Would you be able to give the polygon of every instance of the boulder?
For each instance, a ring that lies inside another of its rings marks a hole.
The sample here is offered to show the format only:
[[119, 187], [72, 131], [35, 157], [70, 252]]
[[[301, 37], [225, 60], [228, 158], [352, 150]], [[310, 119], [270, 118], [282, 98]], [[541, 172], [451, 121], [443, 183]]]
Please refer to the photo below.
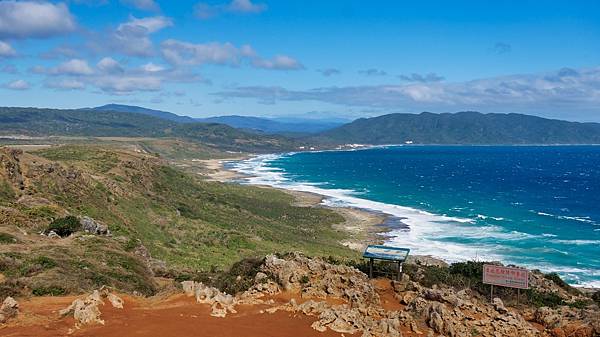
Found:
[[106, 288], [100, 290], [96, 290], [92, 293], [83, 299], [75, 299], [70, 306], [58, 312], [62, 316], [73, 315], [76, 322], [76, 327], [79, 327], [83, 325], [100, 324], [104, 325], [104, 320], [100, 319], [101, 312], [99, 307], [104, 304], [103, 298], [106, 298], [113, 307], [122, 309], [124, 301], [116, 295], [109, 292]]
[[87, 216], [84, 216], [80, 218], [80, 222], [82, 227], [82, 230], [88, 233], [98, 235], [110, 235], [110, 231], [108, 227]]
[[211, 305], [211, 316], [224, 318], [229, 313], [237, 313], [235, 307], [238, 302], [238, 299], [228, 294], [223, 293], [216, 288], [207, 286], [200, 282], [188, 281], [183, 281], [182, 286], [185, 293], [189, 296], [195, 296], [197, 302], [199, 303]]
[[19, 305], [17, 301], [16, 301], [11, 297], [6, 297], [2, 304], [0, 308], [0, 324], [7, 322], [8, 320], [13, 318], [17, 316], [19, 311]]

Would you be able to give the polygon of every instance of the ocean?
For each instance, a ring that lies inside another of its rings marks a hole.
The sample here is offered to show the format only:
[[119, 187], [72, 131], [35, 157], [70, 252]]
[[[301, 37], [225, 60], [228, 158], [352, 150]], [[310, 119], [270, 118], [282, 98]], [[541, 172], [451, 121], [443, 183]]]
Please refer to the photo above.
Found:
[[411, 254], [431, 255], [451, 262], [468, 260], [497, 261], [557, 273], [574, 285], [600, 287], [600, 146], [392, 146], [350, 151], [307, 152], [259, 156], [248, 160], [228, 163], [229, 168], [248, 175], [243, 182], [317, 193], [326, 196], [324, 204], [331, 206], [348, 206], [389, 214], [387, 244], [411, 249]]

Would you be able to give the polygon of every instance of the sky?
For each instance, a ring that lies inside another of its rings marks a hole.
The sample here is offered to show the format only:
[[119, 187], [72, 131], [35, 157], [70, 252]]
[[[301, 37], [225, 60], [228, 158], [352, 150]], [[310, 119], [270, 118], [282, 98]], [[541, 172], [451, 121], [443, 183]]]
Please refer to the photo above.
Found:
[[207, 0], [203, 1], [113, 0], [27, 1], [0, 0], [0, 105], [60, 108], [82, 108], [112, 103], [136, 105], [197, 117], [234, 114], [271, 117], [336, 118], [351, 119], [392, 113], [447, 112], [466, 111], [526, 113], [545, 117], [579, 121], [600, 121], [600, 1], [508, 1], [286, 0]]

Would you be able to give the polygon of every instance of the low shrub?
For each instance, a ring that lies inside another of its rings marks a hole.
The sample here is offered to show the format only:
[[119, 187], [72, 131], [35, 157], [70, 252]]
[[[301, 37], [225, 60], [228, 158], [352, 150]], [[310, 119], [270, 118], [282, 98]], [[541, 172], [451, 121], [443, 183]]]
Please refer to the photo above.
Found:
[[557, 273], [550, 273], [544, 275], [544, 278], [552, 281], [558, 286], [570, 293], [574, 295], [578, 295], [581, 293], [577, 289], [571, 286], [563, 280], [560, 277]]
[[66, 237], [80, 230], [81, 228], [81, 224], [78, 218], [74, 216], [69, 216], [54, 220], [48, 227], [45, 232], [48, 233], [52, 231], [58, 235], [62, 237]]
[[18, 241], [14, 236], [7, 233], [1, 233], [0, 231], [0, 244], [8, 244], [17, 243]]
[[533, 289], [528, 289], [526, 292], [526, 297], [530, 303], [537, 307], [542, 307], [544, 306], [553, 308], [564, 304], [563, 299], [555, 293], [545, 292], [540, 292]]
[[59, 296], [64, 295], [66, 294], [66, 290], [64, 288], [55, 286], [51, 286], [49, 287], [40, 287], [32, 289], [32, 294], [35, 296]]
[[599, 304], [600, 304], [600, 291], [597, 291], [591, 296], [592, 300], [593, 300]]

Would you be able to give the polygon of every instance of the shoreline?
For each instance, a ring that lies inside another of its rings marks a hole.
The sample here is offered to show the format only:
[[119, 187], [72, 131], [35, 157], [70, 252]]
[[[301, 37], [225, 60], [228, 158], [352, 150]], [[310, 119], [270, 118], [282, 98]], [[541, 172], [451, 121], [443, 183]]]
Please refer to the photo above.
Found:
[[[326, 196], [310, 192], [298, 191], [265, 185], [253, 185], [251, 186], [262, 188], [276, 189], [294, 197], [295, 200], [293, 205], [301, 207], [319, 207], [329, 209], [335, 212], [344, 218], [344, 221], [333, 226], [335, 230], [345, 233], [346, 238], [339, 243], [353, 251], [363, 252], [367, 245], [372, 244], [383, 244], [386, 234], [391, 229], [385, 226], [386, 220], [390, 218], [389, 215], [368, 210], [348, 206], [340, 207], [334, 207], [321, 204]], [[250, 156], [230, 159], [213, 159], [198, 161], [202, 164], [209, 170], [204, 176], [210, 181], [215, 181], [225, 183], [235, 183], [235, 180], [249, 177], [250, 176], [225, 168], [224, 162], [244, 160], [252, 157]]]
[[[387, 234], [394, 229], [387, 222], [392, 223], [396, 220], [402, 220], [392, 215], [367, 209], [350, 206], [329, 206], [322, 203], [327, 196], [312, 192], [300, 191], [267, 185], [254, 184], [250, 186], [279, 190], [296, 198], [295, 205], [305, 207], [320, 207], [329, 209], [344, 217], [344, 221], [332, 227], [346, 234], [346, 238], [339, 243], [357, 252], [363, 252], [368, 244], [384, 244]], [[205, 160], [210, 166], [212, 173], [207, 174], [208, 180], [229, 183], [238, 183], [242, 179], [252, 177], [251, 175], [244, 174], [225, 167], [225, 162], [230, 162], [246, 160], [256, 156], [248, 155], [238, 158]], [[448, 266], [451, 262], [432, 255], [419, 255], [411, 254], [408, 259], [409, 263], [438, 266]], [[570, 285], [584, 292], [592, 292], [600, 290], [600, 287], [593, 287], [582, 285], [572, 284]], [[538, 269], [533, 267], [529, 270]]]

